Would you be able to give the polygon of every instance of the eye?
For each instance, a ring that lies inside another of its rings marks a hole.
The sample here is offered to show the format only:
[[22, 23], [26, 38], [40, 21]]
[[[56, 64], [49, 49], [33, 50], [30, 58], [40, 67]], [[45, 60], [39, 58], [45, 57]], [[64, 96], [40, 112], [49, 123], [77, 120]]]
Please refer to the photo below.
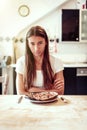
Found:
[[41, 41], [37, 43], [39, 44], [39, 45], [44, 43]]
[[32, 45], [35, 45], [35, 43], [33, 42], [29, 43]]

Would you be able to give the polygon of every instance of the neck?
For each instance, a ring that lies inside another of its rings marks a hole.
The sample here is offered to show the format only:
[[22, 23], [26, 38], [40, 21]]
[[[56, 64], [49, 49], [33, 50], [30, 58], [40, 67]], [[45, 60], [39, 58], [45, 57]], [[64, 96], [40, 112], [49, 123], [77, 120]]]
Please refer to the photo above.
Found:
[[41, 62], [43, 59], [43, 55], [39, 56], [34, 57], [36, 63], [37, 62]]
[[39, 56], [41, 57], [35, 57], [35, 61], [36, 67], [37, 70], [41, 70], [42, 66], [43, 58], [43, 56]]

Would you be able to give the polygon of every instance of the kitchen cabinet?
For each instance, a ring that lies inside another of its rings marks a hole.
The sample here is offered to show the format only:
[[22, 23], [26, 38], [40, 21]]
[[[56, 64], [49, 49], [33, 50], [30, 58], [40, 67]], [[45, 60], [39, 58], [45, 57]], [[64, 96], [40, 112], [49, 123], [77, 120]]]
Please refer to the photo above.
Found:
[[61, 41], [79, 41], [79, 14], [80, 16], [79, 12], [80, 13], [79, 9], [62, 9], [62, 37]]
[[67, 95], [87, 95], [87, 68], [83, 68], [79, 67], [81, 68], [75, 67], [77, 68], [65, 68], [64, 71], [65, 87], [65, 91], [64, 94]]
[[66, 95], [70, 94], [68, 95], [76, 95], [77, 94], [76, 83], [76, 68], [64, 68], [64, 72], [65, 86], [65, 90], [64, 94]]
[[84, 10], [80, 10], [80, 41], [85, 41], [83, 42], [87, 41], [87, 10], [85, 8]]
[[77, 87], [77, 94], [84, 95], [82, 94], [87, 95], [87, 68], [77, 68], [76, 76], [77, 84], [76, 83]]
[[86, 29], [87, 25], [87, 9], [80, 9], [82, 10], [76, 9], [62, 9], [62, 32], [61, 41], [74, 41], [87, 42], [87, 27]]

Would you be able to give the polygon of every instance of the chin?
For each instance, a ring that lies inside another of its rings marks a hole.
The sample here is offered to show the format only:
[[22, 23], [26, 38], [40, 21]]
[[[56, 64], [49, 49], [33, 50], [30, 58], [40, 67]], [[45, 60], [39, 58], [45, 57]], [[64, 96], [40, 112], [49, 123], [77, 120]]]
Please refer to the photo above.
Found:
[[40, 53], [36, 54], [33, 55], [37, 57], [43, 55]]

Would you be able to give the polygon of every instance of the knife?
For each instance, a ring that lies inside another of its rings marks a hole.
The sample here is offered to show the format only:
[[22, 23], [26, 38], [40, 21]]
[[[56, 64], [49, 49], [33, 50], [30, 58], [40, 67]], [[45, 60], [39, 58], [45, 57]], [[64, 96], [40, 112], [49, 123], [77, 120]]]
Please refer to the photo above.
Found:
[[21, 102], [23, 98], [23, 96], [20, 96], [18, 100], [18, 104], [21, 103]]

